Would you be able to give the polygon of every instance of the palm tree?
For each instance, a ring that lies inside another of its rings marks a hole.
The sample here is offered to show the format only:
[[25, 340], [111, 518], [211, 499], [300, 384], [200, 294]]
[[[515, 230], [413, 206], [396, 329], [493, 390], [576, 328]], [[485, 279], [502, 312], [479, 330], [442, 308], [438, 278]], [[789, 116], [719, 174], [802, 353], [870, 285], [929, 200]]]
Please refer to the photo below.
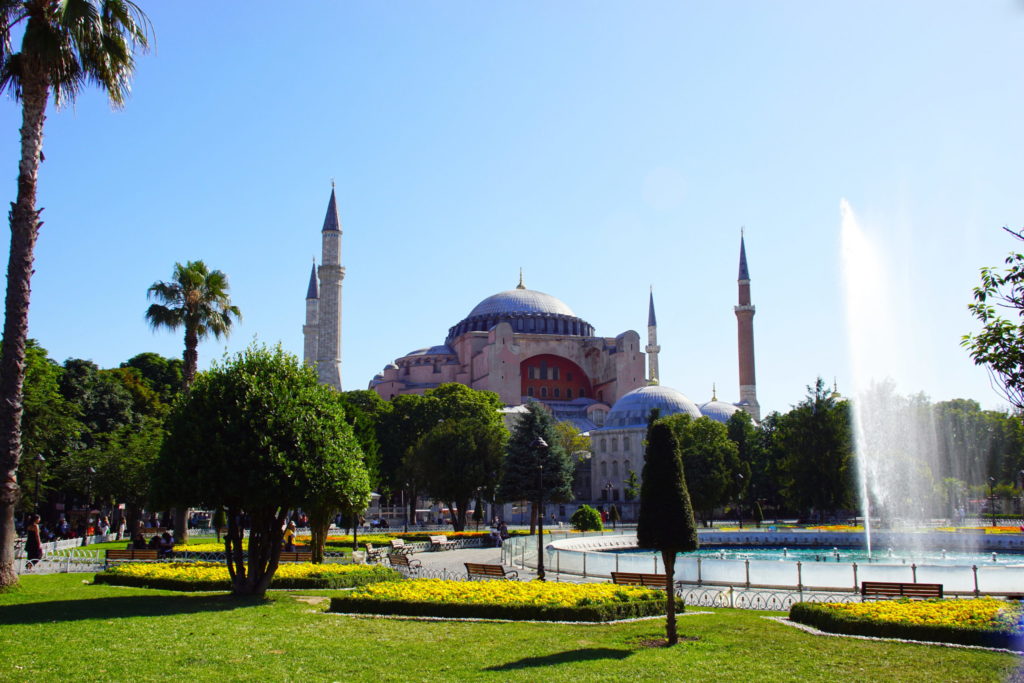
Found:
[[174, 330], [184, 327], [185, 338], [183, 388], [187, 390], [193, 382], [197, 369], [198, 357], [197, 348], [199, 341], [211, 334], [216, 338], [228, 335], [234, 322], [242, 317], [238, 307], [231, 305], [227, 276], [220, 270], [210, 271], [203, 261], [190, 261], [185, 264], [176, 263], [172, 280], [165, 282], [156, 282], [148, 288], [148, 296], [164, 303], [150, 305], [145, 316], [154, 329], [165, 328]]
[[[134, 70], [134, 51], [147, 49], [150, 22], [138, 6], [129, 0], [0, 0], [0, 92], [7, 91], [22, 105], [21, 147], [16, 199], [10, 211], [11, 240], [8, 270], [2, 350], [0, 354], [0, 491], [0, 588], [18, 583], [14, 567], [14, 507], [20, 494], [16, 476], [21, 454], [22, 389], [24, 378], [31, 276], [33, 272], [34, 248], [41, 223], [36, 198], [46, 109], [51, 97], [58, 107], [73, 101], [78, 92], [89, 82], [103, 89], [114, 106], [122, 106], [130, 90], [130, 78]], [[21, 51], [14, 53], [12, 36], [16, 30], [22, 31]]]
[[[197, 347], [200, 340], [211, 334], [216, 338], [227, 336], [234, 321], [241, 318], [240, 309], [230, 303], [229, 288], [227, 277], [221, 270], [210, 271], [202, 260], [175, 264], [172, 280], [165, 282], [156, 282], [148, 288], [148, 296], [162, 302], [151, 304], [146, 313], [146, 317], [153, 329], [166, 328], [174, 330], [184, 327], [185, 350], [184, 355], [183, 389], [187, 391], [194, 379], [197, 369], [198, 358]], [[174, 525], [175, 541], [184, 543], [188, 540], [186, 513], [186, 508], [178, 508], [175, 513]]]

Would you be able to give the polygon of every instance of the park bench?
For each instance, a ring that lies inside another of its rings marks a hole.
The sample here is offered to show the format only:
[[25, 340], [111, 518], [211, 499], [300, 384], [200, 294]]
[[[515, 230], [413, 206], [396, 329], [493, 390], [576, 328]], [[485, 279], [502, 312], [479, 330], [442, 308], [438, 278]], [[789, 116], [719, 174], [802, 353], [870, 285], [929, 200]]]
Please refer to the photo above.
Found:
[[294, 551], [282, 551], [280, 554], [279, 562], [312, 562], [312, 550], [296, 550]]
[[635, 573], [622, 572], [612, 572], [612, 583], [620, 585], [628, 585], [652, 587], [663, 589], [667, 589], [667, 576], [663, 574]]
[[505, 570], [503, 566], [499, 564], [471, 563], [465, 563], [468, 577], [471, 580], [475, 578], [486, 579], [495, 578], [513, 580], [518, 580], [518, 572], [514, 570]]
[[403, 539], [390, 539], [391, 550], [391, 554], [399, 553], [405, 555], [411, 555], [415, 550], [411, 547], [406, 545]]
[[862, 600], [870, 598], [923, 598], [943, 598], [943, 584], [864, 581], [861, 585], [861, 592]]
[[437, 551], [451, 549], [456, 545], [455, 541], [449, 541], [445, 535], [433, 535], [429, 537], [429, 539], [431, 545], [431, 549]]
[[385, 552], [383, 548], [374, 548], [372, 543], [366, 543], [365, 545], [367, 562], [379, 562], [383, 557]]
[[391, 567], [403, 568], [411, 573], [422, 568], [422, 561], [412, 558], [405, 554], [399, 553], [392, 553], [387, 555]]
[[105, 556], [105, 566], [108, 567], [112, 561], [156, 561], [158, 558], [158, 551], [154, 549], [130, 549], [107, 549]]

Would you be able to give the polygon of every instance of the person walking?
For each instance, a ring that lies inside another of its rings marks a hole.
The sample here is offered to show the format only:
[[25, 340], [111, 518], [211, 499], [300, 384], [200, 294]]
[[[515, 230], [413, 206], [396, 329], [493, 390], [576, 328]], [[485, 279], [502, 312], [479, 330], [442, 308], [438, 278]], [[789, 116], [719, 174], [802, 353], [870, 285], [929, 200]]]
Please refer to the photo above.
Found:
[[40, 517], [37, 513], [29, 516], [29, 522], [26, 528], [26, 542], [25, 546], [27, 559], [30, 561], [38, 561], [42, 559], [43, 555], [41, 544], [40, 529], [39, 525]]

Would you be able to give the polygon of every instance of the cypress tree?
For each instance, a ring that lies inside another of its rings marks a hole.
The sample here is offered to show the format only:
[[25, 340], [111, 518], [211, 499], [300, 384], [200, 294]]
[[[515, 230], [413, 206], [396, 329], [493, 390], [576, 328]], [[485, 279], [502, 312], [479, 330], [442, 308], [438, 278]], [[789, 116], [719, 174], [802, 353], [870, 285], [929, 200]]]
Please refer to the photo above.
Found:
[[675, 618], [674, 568], [677, 553], [696, 550], [699, 546], [691, 502], [685, 481], [682, 462], [677, 439], [669, 426], [657, 420], [649, 428], [642, 478], [637, 536], [639, 548], [659, 550], [662, 555], [668, 586], [666, 633], [668, 644], [673, 645], [678, 642]]

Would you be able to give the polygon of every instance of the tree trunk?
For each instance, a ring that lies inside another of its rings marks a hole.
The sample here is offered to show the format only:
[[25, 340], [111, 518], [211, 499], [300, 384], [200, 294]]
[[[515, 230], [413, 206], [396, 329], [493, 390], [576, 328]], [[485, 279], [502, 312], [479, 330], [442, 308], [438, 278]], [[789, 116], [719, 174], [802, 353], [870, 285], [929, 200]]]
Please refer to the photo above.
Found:
[[174, 509], [173, 519], [174, 523], [173, 535], [176, 544], [183, 544], [187, 543], [189, 539], [188, 528], [188, 508], [183, 508], [179, 507]]
[[678, 637], [676, 625], [675, 595], [674, 582], [674, 567], [676, 559], [676, 554], [675, 550], [662, 550], [662, 557], [667, 579], [666, 620], [666, 632], [667, 644], [671, 646], [678, 643]]
[[234, 596], [263, 596], [270, 584], [279, 562], [283, 535], [283, 528], [287, 518], [287, 509], [265, 509], [251, 513], [252, 525], [249, 536], [247, 569], [242, 576], [236, 576], [233, 581], [232, 591]]
[[331, 522], [337, 511], [333, 509], [319, 509], [313, 506], [309, 511], [309, 524], [311, 532], [311, 550], [313, 563], [323, 563], [325, 551], [325, 544]]
[[0, 354], [0, 503], [0, 588], [17, 584], [18, 578], [14, 565], [14, 545], [15, 537], [14, 512], [20, 493], [17, 474], [21, 453], [21, 422], [23, 410], [23, 386], [25, 370], [25, 347], [28, 334], [28, 313], [35, 244], [41, 224], [36, 206], [36, 197], [46, 109], [49, 88], [38, 66], [26, 60], [22, 83], [22, 126], [20, 132], [21, 145], [16, 199], [9, 214], [11, 234], [2, 347]]
[[198, 333], [195, 327], [186, 323], [185, 330], [185, 349], [183, 355], [183, 388], [187, 393], [193, 382], [197, 371], [198, 357], [197, 349], [198, 343]]

